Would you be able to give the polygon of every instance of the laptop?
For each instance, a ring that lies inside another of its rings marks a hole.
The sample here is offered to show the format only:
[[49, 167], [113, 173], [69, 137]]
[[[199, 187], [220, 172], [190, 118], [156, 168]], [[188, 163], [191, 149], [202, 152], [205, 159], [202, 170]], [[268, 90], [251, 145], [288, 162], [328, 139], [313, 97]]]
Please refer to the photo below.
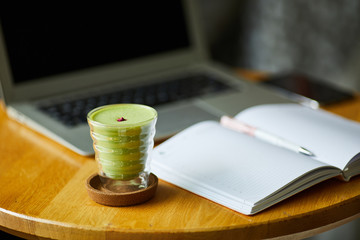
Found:
[[140, 103], [152, 106], [158, 111], [155, 140], [166, 138], [199, 121], [213, 119], [218, 120], [221, 115], [233, 115], [247, 107], [263, 103], [288, 101], [259, 86], [244, 81], [223, 66], [210, 60], [201, 30], [198, 1], [190, 1], [173, 0], [171, 1], [142, 1], [141, 4], [130, 1], [115, 7], [108, 4], [98, 4], [82, 8], [54, 6], [53, 5], [38, 7], [31, 5], [12, 9], [0, 7], [0, 76], [2, 95], [9, 116], [47, 136], [81, 155], [93, 155], [92, 143], [86, 119], [87, 112], [98, 106], [117, 103]]

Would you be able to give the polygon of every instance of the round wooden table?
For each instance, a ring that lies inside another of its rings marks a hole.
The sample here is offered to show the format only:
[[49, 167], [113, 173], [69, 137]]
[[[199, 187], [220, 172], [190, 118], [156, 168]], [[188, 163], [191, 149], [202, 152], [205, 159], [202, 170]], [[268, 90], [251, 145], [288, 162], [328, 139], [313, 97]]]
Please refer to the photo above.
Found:
[[[234, 239], [285, 238], [289, 236], [293, 238], [304, 238], [335, 227], [360, 216], [360, 177], [356, 177], [347, 183], [334, 179], [323, 182], [253, 216], [246, 216], [231, 210], [160, 180], [155, 197], [143, 204], [129, 207], [108, 207], [96, 203], [88, 197], [85, 186], [86, 179], [98, 170], [93, 157], [84, 157], [76, 154], [43, 136], [8, 118], [3, 107], [0, 107], [0, 230], [23, 237], [37, 239], [47, 238], [60, 239], [158, 239]], [[353, 101], [347, 102], [327, 108], [329, 110], [360, 122], [360, 98], [358, 97]]]

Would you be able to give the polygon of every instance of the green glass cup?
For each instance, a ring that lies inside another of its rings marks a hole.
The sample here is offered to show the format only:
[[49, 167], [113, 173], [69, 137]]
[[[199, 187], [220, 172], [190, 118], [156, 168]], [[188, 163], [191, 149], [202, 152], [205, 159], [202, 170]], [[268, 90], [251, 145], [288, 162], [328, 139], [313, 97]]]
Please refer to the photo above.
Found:
[[154, 145], [155, 126], [157, 119], [157, 114], [156, 110], [148, 106], [139, 104], [114, 104], [100, 107], [94, 109], [88, 113], [87, 118], [90, 129], [90, 134], [93, 140], [93, 145], [95, 153], [95, 158], [99, 167], [99, 174], [102, 185], [104, 188], [114, 192], [129, 192], [148, 187], [148, 179], [150, 172], [151, 153]]

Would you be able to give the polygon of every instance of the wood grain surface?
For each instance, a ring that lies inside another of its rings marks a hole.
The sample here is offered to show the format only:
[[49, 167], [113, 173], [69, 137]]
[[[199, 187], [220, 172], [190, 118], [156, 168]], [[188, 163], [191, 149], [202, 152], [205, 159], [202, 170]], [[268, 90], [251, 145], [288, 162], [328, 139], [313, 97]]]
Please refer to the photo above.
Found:
[[[107, 207], [96, 203], [88, 197], [85, 186], [86, 179], [98, 170], [93, 157], [82, 157], [47, 138], [8, 118], [2, 105], [0, 114], [0, 230], [31, 239], [107, 239], [240, 239], [279, 238], [301, 238], [315, 234], [351, 220], [359, 216], [360, 210], [360, 177], [355, 177], [348, 184], [333, 178], [300, 193], [254, 216], [246, 216], [231, 210], [160, 180], [155, 197], [143, 204], [129, 207]], [[354, 120], [360, 121], [360, 96], [352, 101], [327, 108], [326, 109]]]

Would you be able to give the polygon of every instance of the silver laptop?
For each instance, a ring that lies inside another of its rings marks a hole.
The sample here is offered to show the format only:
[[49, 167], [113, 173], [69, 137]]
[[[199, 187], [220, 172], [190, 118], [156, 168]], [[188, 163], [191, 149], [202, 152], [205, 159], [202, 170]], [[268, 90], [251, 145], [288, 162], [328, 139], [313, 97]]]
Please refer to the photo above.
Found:
[[222, 114], [234, 115], [248, 106], [270, 102], [283, 102], [287, 101], [258, 86], [243, 81], [221, 66], [210, 61], [201, 31], [197, 1], [142, 1], [140, 6], [136, 3], [121, 3], [119, 7], [112, 7], [107, 4], [94, 6], [93, 9], [83, 9], [67, 8], [63, 9], [27, 8], [23, 11], [7, 9], [0, 9], [1, 30], [0, 35], [0, 71], [2, 94], [9, 116], [38, 131], [82, 155], [93, 155], [92, 144], [86, 119], [86, 113], [94, 107], [107, 104], [126, 102], [134, 102], [154, 106], [159, 114], [155, 140], [167, 137], [194, 123], [209, 119], [218, 119]]

